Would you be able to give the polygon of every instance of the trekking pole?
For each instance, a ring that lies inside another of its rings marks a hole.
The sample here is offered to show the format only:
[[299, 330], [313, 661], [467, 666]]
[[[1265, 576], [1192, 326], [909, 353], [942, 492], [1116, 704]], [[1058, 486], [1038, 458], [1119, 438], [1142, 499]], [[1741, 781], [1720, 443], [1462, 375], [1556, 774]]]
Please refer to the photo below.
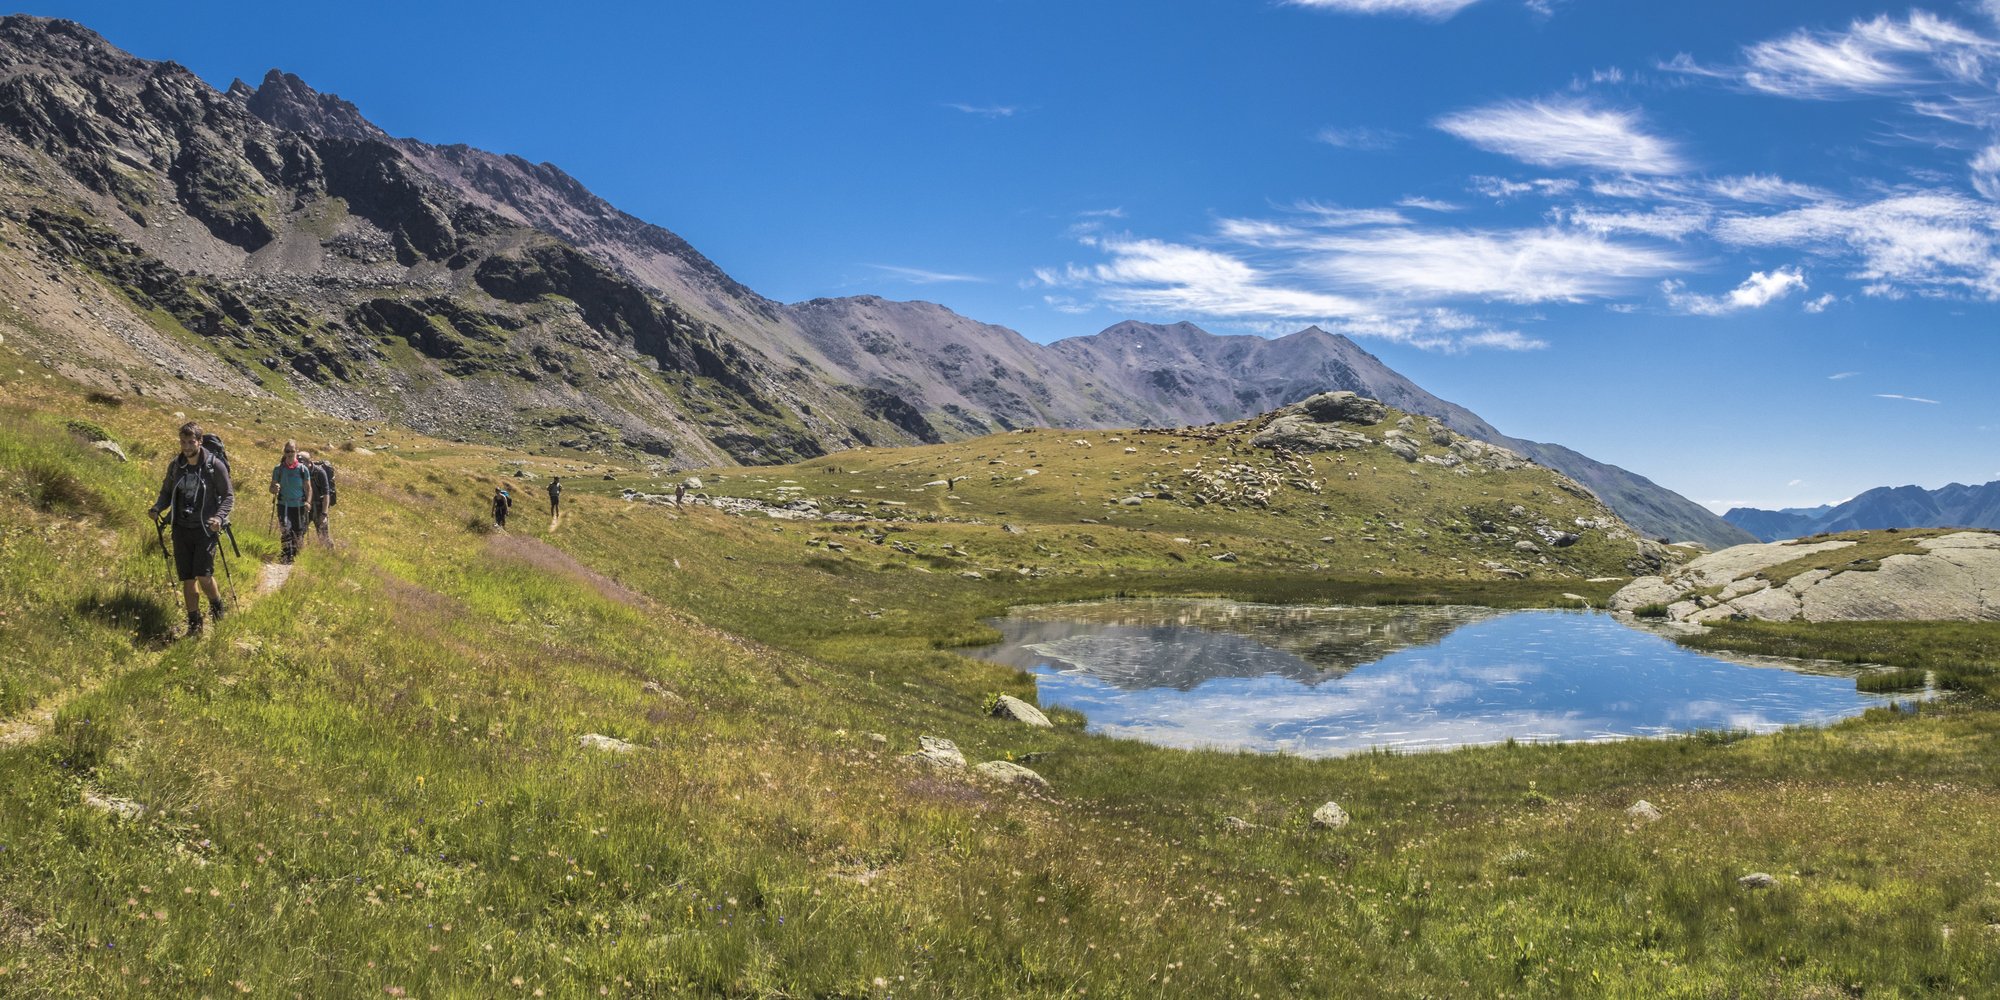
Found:
[[165, 527], [166, 521], [162, 519], [155, 519], [156, 535], [163, 558], [166, 562], [170, 580], [170, 585], [178, 583], [176, 568], [172, 555], [167, 548], [167, 544], [165, 540]]
[[225, 522], [223, 526], [223, 531], [226, 535], [230, 543], [230, 547], [235, 555], [240, 558], [241, 554], [233, 532], [233, 524]]
[[220, 542], [219, 534], [211, 537], [215, 540], [217, 553], [223, 566], [230, 596], [230, 602], [233, 607], [239, 602], [233, 583], [233, 572], [228, 553], [223, 551]]

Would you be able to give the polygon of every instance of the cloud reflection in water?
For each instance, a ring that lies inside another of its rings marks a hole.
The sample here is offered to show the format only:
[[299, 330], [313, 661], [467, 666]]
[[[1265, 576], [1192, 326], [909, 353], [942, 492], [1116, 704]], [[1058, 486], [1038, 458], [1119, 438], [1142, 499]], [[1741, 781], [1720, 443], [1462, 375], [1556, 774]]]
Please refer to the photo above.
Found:
[[1787, 725], [1830, 722], [1892, 700], [1855, 691], [1852, 678], [1736, 663], [1688, 651], [1659, 636], [1626, 627], [1606, 614], [1548, 611], [1503, 613], [1471, 608], [1279, 608], [1214, 601], [1139, 601], [1020, 609], [995, 623], [1006, 640], [975, 654], [1037, 673], [1041, 700], [1084, 711], [1096, 732], [1177, 747], [1241, 748], [1325, 757], [1375, 747], [1415, 750], [1505, 741], [1587, 741], [1663, 735], [1702, 729], [1774, 730]]

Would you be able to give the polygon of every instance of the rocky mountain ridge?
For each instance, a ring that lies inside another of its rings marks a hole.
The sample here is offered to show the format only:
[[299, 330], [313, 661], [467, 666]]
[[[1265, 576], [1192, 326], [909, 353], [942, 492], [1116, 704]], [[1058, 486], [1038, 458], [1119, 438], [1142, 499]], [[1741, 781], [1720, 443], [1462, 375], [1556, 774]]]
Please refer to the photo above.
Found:
[[640, 452], [672, 465], [790, 460], [857, 445], [932, 442], [1028, 425], [1090, 427], [1195, 424], [1244, 418], [1333, 388], [1357, 391], [1530, 456], [1587, 484], [1646, 533], [1725, 545], [1744, 536], [1696, 506], [1644, 479], [1561, 448], [1506, 437], [1469, 411], [1427, 393], [1345, 338], [1310, 329], [1279, 339], [1213, 336], [1191, 325], [1126, 324], [1046, 346], [933, 304], [860, 297], [781, 304], [745, 288], [677, 235], [618, 210], [556, 167], [474, 149], [388, 136], [351, 104], [280, 71], [218, 91], [178, 65], [135, 59], [75, 23], [15, 15], [0, 20], [0, 205], [10, 237], [0, 251], [0, 289], [18, 308], [11, 322], [56, 370], [123, 390], [183, 393], [191, 383], [231, 392], [288, 395], [341, 416], [398, 421], [431, 434], [512, 441], [559, 449]]

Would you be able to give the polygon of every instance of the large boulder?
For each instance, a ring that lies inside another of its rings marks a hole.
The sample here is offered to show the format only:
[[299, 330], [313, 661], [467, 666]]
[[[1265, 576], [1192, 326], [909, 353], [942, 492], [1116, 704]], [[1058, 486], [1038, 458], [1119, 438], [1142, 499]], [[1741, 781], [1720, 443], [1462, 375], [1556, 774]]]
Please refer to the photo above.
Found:
[[1855, 546], [1851, 538], [1802, 543], [1766, 543], [1737, 546], [1700, 557], [1664, 575], [1639, 578], [1612, 596], [1612, 610], [1631, 612], [1650, 606], [1666, 608], [1668, 618], [1701, 624], [1736, 618], [1778, 621], [1931, 620], [2000, 620], [2000, 533], [1965, 531], [1914, 540], [1919, 553], [1890, 554], [1875, 560], [1856, 560], [1855, 567], [1837, 566], [1773, 576], [1765, 572], [1793, 560]]
[[1278, 415], [1261, 431], [1250, 439], [1251, 446], [1266, 448], [1282, 448], [1297, 452], [1318, 452], [1366, 448], [1374, 442], [1367, 436], [1314, 420], [1311, 416], [1297, 411]]
[[1043, 776], [1029, 768], [1011, 762], [995, 760], [983, 763], [972, 769], [980, 776], [1007, 784], [1011, 784], [1040, 791], [1049, 791], [1052, 786]]
[[1387, 415], [1387, 407], [1379, 401], [1362, 396], [1350, 391], [1335, 391], [1312, 396], [1298, 404], [1313, 420], [1323, 423], [1344, 423], [1370, 425], [1381, 422]]
[[907, 756], [907, 759], [941, 769], [963, 771], [966, 767], [966, 762], [962, 753], [953, 741], [929, 736], [919, 736], [919, 750]]
[[992, 710], [994, 716], [1024, 723], [1035, 727], [1052, 728], [1053, 724], [1039, 708], [1020, 699], [1007, 695], [1001, 695]]

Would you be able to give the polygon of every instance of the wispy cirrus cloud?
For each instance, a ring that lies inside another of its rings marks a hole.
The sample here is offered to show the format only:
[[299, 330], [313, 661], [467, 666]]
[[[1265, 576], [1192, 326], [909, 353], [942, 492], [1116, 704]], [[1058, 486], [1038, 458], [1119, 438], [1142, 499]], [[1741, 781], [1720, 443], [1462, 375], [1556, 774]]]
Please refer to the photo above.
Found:
[[1010, 105], [978, 105], [962, 102], [944, 102], [941, 106], [967, 114], [994, 119], [1013, 117], [1023, 110], [1018, 106]]
[[1864, 293], [1893, 298], [1910, 290], [1925, 294], [1968, 293], [1990, 300], [2000, 299], [2000, 207], [1947, 191], [1920, 190], [1895, 193], [1869, 203], [1824, 202], [1765, 216], [1735, 216], [1717, 221], [1711, 231], [1720, 242], [1731, 245], [1788, 247], [1830, 258], [1855, 260], [1854, 278], [1867, 282]]
[[1380, 14], [1410, 16], [1435, 20], [1445, 20], [1480, 0], [1286, 0], [1292, 6], [1354, 14]]
[[1635, 233], [1675, 241], [1681, 241], [1705, 231], [1712, 221], [1713, 213], [1705, 209], [1676, 206], [1666, 206], [1643, 212], [1606, 212], [1586, 207], [1574, 208], [1561, 215], [1569, 224], [1599, 234]]
[[1670, 279], [1661, 283], [1661, 290], [1672, 307], [1687, 314], [1703, 316], [1717, 316], [1763, 307], [1786, 297], [1795, 291], [1803, 292], [1808, 287], [1800, 270], [1779, 268], [1768, 272], [1754, 272], [1736, 288], [1722, 296], [1706, 296], [1687, 292], [1682, 281]]
[[1981, 81], [1991, 61], [2000, 53], [2000, 43], [1925, 11], [1916, 10], [1900, 21], [1887, 15], [1853, 23], [1841, 31], [1801, 31], [1746, 47], [1739, 79], [1749, 87], [1769, 93], [1802, 98], [1906, 93], [1919, 86], [1947, 81], [1966, 83]]
[[1831, 293], [1825, 293], [1818, 297], [1804, 302], [1802, 307], [1807, 313], [1816, 314], [1821, 314], [1838, 301], [1837, 297]]
[[1874, 395], [1879, 398], [1905, 401], [1924, 404], [1941, 405], [1939, 400], [1916, 396], [1890, 393], [1878, 393]]
[[1548, 198], [1565, 196], [1577, 190], [1579, 184], [1575, 180], [1563, 178], [1538, 178], [1523, 180], [1486, 176], [1475, 176], [1470, 179], [1470, 191], [1500, 202], [1531, 195]]
[[975, 275], [942, 272], [894, 265], [878, 264], [870, 264], [869, 266], [890, 275], [914, 284], [969, 283], [988, 283], [990, 279]]
[[1419, 196], [1409, 196], [1397, 201], [1396, 205], [1400, 207], [1440, 213], [1461, 211], [1464, 207], [1451, 202]]
[[1436, 127], [1478, 147], [1542, 167], [1577, 167], [1640, 175], [1678, 174], [1688, 170], [1688, 163], [1673, 143], [1645, 132], [1638, 111], [1603, 108], [1581, 100], [1564, 99], [1544, 101], [1508, 101], [1445, 115], [1434, 122]]
[[1328, 127], [1320, 130], [1315, 136], [1316, 141], [1338, 148], [1362, 151], [1383, 151], [1393, 148], [1407, 137], [1402, 133], [1390, 130], [1367, 127]]
[[1828, 380], [1843, 380], [1857, 376], [1862, 373], [1857, 371], [1846, 371], [1837, 373], [1827, 376]]

